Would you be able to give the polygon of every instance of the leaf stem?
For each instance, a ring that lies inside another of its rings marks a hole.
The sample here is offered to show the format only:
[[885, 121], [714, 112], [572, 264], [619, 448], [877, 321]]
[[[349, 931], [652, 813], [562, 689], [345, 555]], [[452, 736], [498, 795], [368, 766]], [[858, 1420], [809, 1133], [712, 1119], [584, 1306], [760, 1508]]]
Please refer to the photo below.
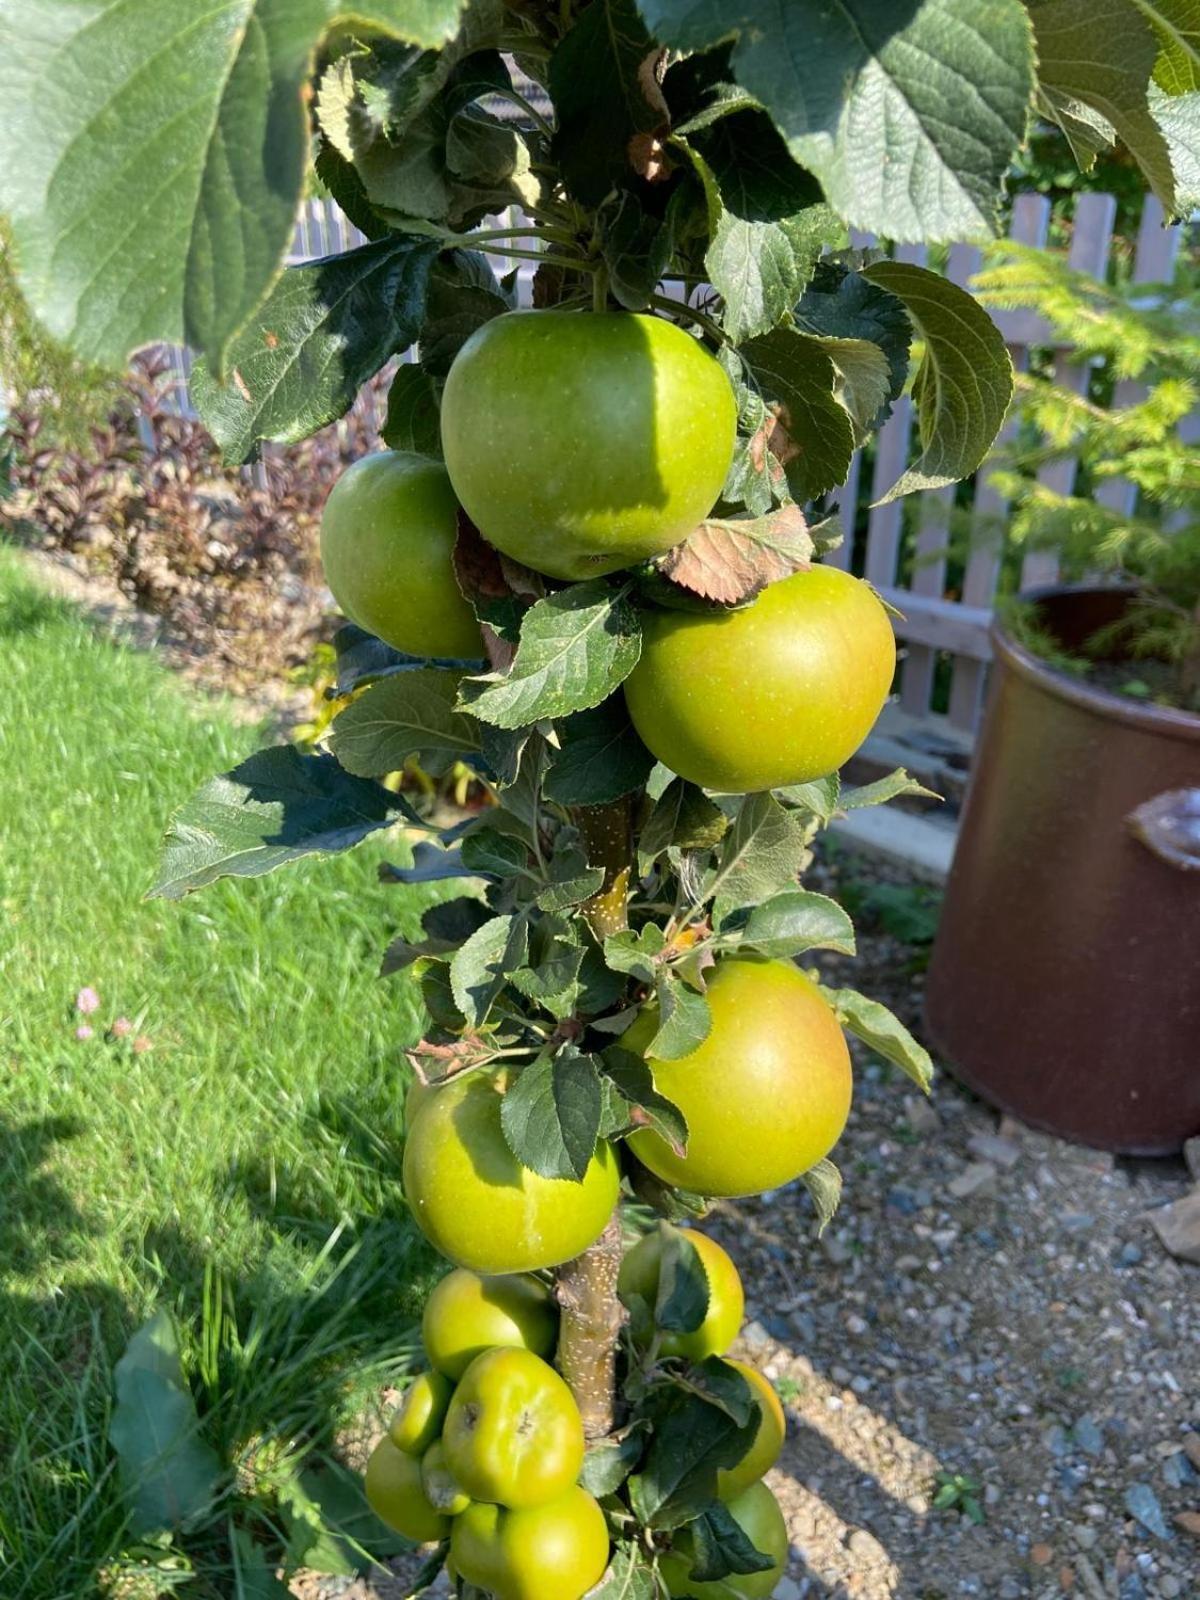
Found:
[[688, 305], [665, 296], [650, 295], [649, 304], [655, 308], [693, 322], [702, 328], [714, 340], [720, 345], [727, 345], [732, 343], [727, 334], [713, 320], [703, 313]]

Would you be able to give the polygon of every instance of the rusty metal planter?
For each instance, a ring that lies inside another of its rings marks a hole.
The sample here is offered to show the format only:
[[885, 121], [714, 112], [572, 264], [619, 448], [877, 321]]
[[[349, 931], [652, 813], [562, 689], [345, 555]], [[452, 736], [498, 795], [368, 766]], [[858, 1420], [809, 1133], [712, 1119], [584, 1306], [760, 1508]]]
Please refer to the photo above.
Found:
[[[1200, 788], [1200, 716], [1144, 704], [1091, 686], [1047, 665], [995, 625], [993, 681], [927, 984], [926, 1023], [931, 1042], [960, 1077], [985, 1098], [1030, 1124], [1083, 1143], [1127, 1153], [1166, 1154], [1200, 1131], [1200, 875], [1135, 833], [1130, 814], [1165, 792]], [[1036, 591], [1040, 622], [1069, 649], [1119, 615], [1128, 599], [1120, 590], [1079, 587]]]

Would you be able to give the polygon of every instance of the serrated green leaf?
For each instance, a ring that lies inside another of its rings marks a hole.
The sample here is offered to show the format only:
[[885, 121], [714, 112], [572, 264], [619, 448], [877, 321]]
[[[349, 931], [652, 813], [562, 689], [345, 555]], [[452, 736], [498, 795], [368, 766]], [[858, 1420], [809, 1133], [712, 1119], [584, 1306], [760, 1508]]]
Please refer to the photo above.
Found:
[[602, 1099], [596, 1060], [567, 1046], [555, 1056], [543, 1055], [523, 1069], [501, 1103], [501, 1124], [507, 1144], [519, 1162], [542, 1177], [582, 1181], [594, 1154], [601, 1119]]
[[685, 124], [673, 141], [688, 157], [705, 191], [711, 237], [704, 261], [708, 277], [724, 301], [722, 324], [735, 343], [772, 329], [788, 311], [809, 280], [823, 249], [846, 243], [845, 227], [829, 208], [820, 203], [820, 191], [812, 176], [794, 162], [775, 126], [762, 111], [740, 109], [715, 121]]
[[1167, 95], [1175, 97], [1200, 89], [1200, 9], [1194, 0], [1135, 0], [1136, 5], [1158, 36], [1159, 52], [1154, 69], [1154, 78], [1157, 85]]
[[646, 202], [653, 200], [653, 192], [642, 185], [636, 190], [624, 188], [610, 195], [599, 209], [596, 222], [598, 242], [609, 277], [609, 291], [619, 304], [633, 311], [647, 311], [653, 293], [669, 264], [675, 243], [675, 220], [685, 196], [683, 189], [676, 189], [665, 212], [651, 209]]
[[790, 441], [795, 453], [785, 466], [788, 484], [798, 502], [808, 501], [844, 482], [856, 444], [851, 417], [836, 395], [837, 373], [833, 363], [819, 341], [792, 328], [779, 328], [742, 345], [739, 351], [767, 398], [777, 404], [777, 427]]
[[[271, 286], [290, 242], [308, 158], [307, 81], [313, 49], [340, 8], [333, 0], [238, 0], [205, 12], [186, 0], [157, 0], [153, 7], [113, 5], [110, 0], [4, 0], [0, 7], [0, 144], [21, 158], [6, 160], [0, 173], [0, 206], [13, 220], [23, 288], [50, 330], [88, 359], [119, 368], [130, 351], [157, 341], [184, 342], [204, 351], [217, 369]], [[437, 46], [455, 33], [460, 0], [362, 0], [357, 13], [365, 26]]]
[[823, 825], [827, 825], [839, 807], [841, 786], [839, 774], [835, 772], [823, 778], [804, 784], [794, 785], [775, 791], [776, 797], [791, 807], [808, 812]]
[[649, 65], [656, 50], [632, 0], [592, 0], [552, 54], [547, 82], [556, 117], [555, 155], [573, 196], [587, 206], [597, 206], [622, 178], [632, 176], [630, 141], [637, 135], [650, 133], [668, 120], [653, 74], [642, 70]]
[[1200, 90], [1176, 96], [1166, 96], [1155, 84], [1150, 84], [1149, 105], [1167, 143], [1175, 182], [1175, 212], [1184, 218], [1200, 204]]
[[376, 783], [349, 775], [332, 756], [301, 754], [294, 746], [281, 746], [256, 753], [230, 772], [208, 780], [172, 819], [166, 834], [159, 873], [147, 897], [176, 899], [225, 876], [258, 877], [307, 854], [336, 852], [353, 847], [375, 831], [401, 820], [423, 826], [407, 801]]
[[439, 403], [432, 381], [423, 367], [409, 361], [398, 366], [389, 388], [386, 415], [381, 431], [383, 442], [393, 450], [413, 453], [441, 459]]
[[662, 931], [655, 923], [648, 923], [636, 932], [627, 929], [604, 940], [604, 954], [606, 962], [613, 970], [627, 974], [647, 983], [654, 982], [658, 971], [656, 959], [664, 947], [665, 939]]
[[656, 1600], [660, 1593], [653, 1568], [645, 1559], [640, 1546], [635, 1543], [618, 1541], [608, 1569], [598, 1585], [589, 1593], [588, 1600]]
[[919, 1088], [928, 1093], [932, 1082], [933, 1066], [928, 1052], [888, 1008], [852, 989], [845, 988], [832, 990], [822, 988], [822, 992], [833, 1007], [842, 1025], [880, 1055], [900, 1068]]
[[1039, 85], [1035, 100], [1036, 109], [1045, 119], [1055, 124], [1062, 130], [1081, 171], [1087, 173], [1093, 169], [1097, 156], [1110, 150], [1116, 142], [1116, 132], [1106, 118], [1089, 106], [1071, 96], [1045, 85]]
[[642, 1057], [618, 1044], [603, 1051], [604, 1070], [607, 1082], [611, 1084], [623, 1104], [623, 1126], [649, 1127], [682, 1156], [687, 1150], [688, 1128], [684, 1114], [674, 1103], [656, 1090], [651, 1070]]
[[641, 11], [657, 40], [681, 50], [702, 51], [736, 35], [731, 64], [737, 81], [769, 111], [795, 160], [819, 177], [830, 205], [853, 226], [896, 240], [965, 239], [993, 231], [1003, 175], [1024, 136], [1033, 80], [1033, 53], [1028, 18], [1019, 0], [914, 0], [899, 9], [893, 0], [844, 0], [820, 13], [819, 27], [810, 8], [756, 0], [737, 10], [687, 0], [641, 0]]
[[512, 973], [523, 966], [527, 950], [528, 928], [525, 919], [510, 913], [492, 918], [481, 926], [456, 953], [450, 967], [450, 985], [454, 1003], [470, 1025], [479, 1026], [484, 1022]]
[[332, 689], [326, 691], [326, 698], [341, 698], [372, 682], [399, 672], [429, 666], [428, 659], [403, 654], [353, 623], [344, 623], [335, 633], [333, 642], [336, 658], [336, 681]]
[[116, 1401], [109, 1428], [109, 1440], [118, 1459], [122, 1489], [128, 1504], [132, 1532], [143, 1534], [178, 1528], [210, 1508], [220, 1483], [221, 1467], [215, 1451], [202, 1439], [195, 1403], [183, 1375], [176, 1332], [169, 1314], [162, 1309], [134, 1334], [115, 1368]]
[[841, 1173], [834, 1163], [827, 1158], [822, 1158], [802, 1176], [816, 1209], [818, 1221], [817, 1231], [820, 1236], [837, 1211], [841, 1198], [843, 1186]]
[[874, 417], [867, 419], [866, 427], [879, 428], [891, 412], [891, 404], [902, 392], [907, 379], [912, 326], [903, 303], [890, 293], [868, 281], [860, 272], [852, 271], [837, 262], [819, 263], [807, 288], [794, 309], [795, 322], [800, 331], [841, 339], [867, 340], [880, 348], [887, 362], [888, 380], [886, 399]]
[[688, 1578], [696, 1582], [717, 1582], [729, 1575], [768, 1571], [775, 1565], [773, 1557], [758, 1550], [726, 1506], [715, 1499], [688, 1527], [693, 1561]]
[[706, 885], [706, 896], [714, 899], [714, 924], [719, 928], [730, 912], [757, 904], [792, 884], [808, 858], [806, 829], [800, 817], [788, 811], [767, 792], [747, 796], [722, 844], [717, 864]]
[[711, 848], [719, 842], [728, 828], [728, 818], [697, 786], [675, 776], [655, 803], [638, 839], [639, 866], [644, 874], [655, 859], [671, 847], [687, 850]]
[[1039, 82], [1043, 89], [1092, 108], [1114, 129], [1170, 215], [1176, 208], [1175, 182], [1166, 138], [1148, 107], [1148, 89], [1161, 46], [1157, 35], [1135, 0], [1038, 0], [1030, 8], [1037, 48]]
[[560, 1020], [573, 1014], [579, 992], [579, 974], [585, 951], [574, 923], [552, 916], [534, 923], [531, 929], [528, 964], [513, 974], [512, 982], [518, 991]]
[[524, 615], [517, 654], [508, 673], [463, 680], [460, 702], [463, 709], [501, 728], [510, 729], [592, 708], [608, 697], [634, 668], [642, 650], [638, 616], [620, 591], [598, 578], [559, 590], [536, 602]]
[[741, 936], [741, 945], [751, 947], [768, 957], [779, 959], [791, 958], [814, 948], [830, 949], [846, 955], [854, 955], [856, 949], [853, 925], [849, 916], [837, 902], [826, 896], [794, 888], [773, 896], [754, 908], [750, 913]]
[[645, 1055], [651, 1059], [677, 1060], [692, 1054], [706, 1039], [712, 1027], [711, 1010], [704, 996], [689, 987], [671, 973], [660, 970], [657, 977], [656, 994], [659, 1024], [657, 1032], [645, 1048]]
[[923, 453], [882, 498], [882, 504], [917, 490], [947, 486], [972, 473], [984, 459], [1002, 425], [1013, 393], [1013, 366], [999, 329], [972, 295], [935, 272], [901, 261], [884, 261], [865, 268], [862, 275], [903, 302], [924, 343], [924, 354], [912, 389]]
[[434, 844], [422, 842], [414, 846], [412, 865], [408, 867], [399, 867], [383, 862], [378, 869], [381, 882], [410, 884], [432, 882], [474, 876], [473, 870], [465, 865], [460, 849], [446, 849]]
[[346, 413], [361, 387], [390, 357], [414, 342], [420, 327], [429, 272], [438, 247], [428, 239], [391, 235], [348, 252], [287, 269], [244, 329], [229, 345], [227, 381], [220, 384], [203, 360], [193, 368], [190, 383], [192, 400], [227, 462], [252, 460], [261, 441], [297, 442]]
[[502, 291], [486, 258], [474, 251], [454, 251], [438, 259], [430, 274], [424, 320], [420, 332], [420, 357], [422, 370], [434, 377], [444, 377], [461, 347], [473, 333], [491, 319], [512, 309], [510, 298]]
[[687, 1389], [672, 1385], [658, 1390], [652, 1415], [653, 1435], [642, 1470], [629, 1479], [631, 1502], [638, 1519], [651, 1528], [672, 1528], [687, 1522], [716, 1498], [716, 1472], [739, 1461], [757, 1427], [757, 1416], [740, 1429], [729, 1413]]
[[503, 878], [517, 876], [526, 870], [529, 862], [529, 852], [523, 841], [485, 824], [464, 836], [461, 847], [463, 866], [485, 875]]
[[605, 1440], [589, 1446], [579, 1480], [580, 1485], [596, 1498], [601, 1499], [616, 1492], [637, 1462], [645, 1446], [648, 1425], [643, 1421], [637, 1421], [616, 1441]]
[[597, 893], [602, 886], [604, 878], [604, 868], [588, 866], [585, 853], [576, 843], [565, 848], [557, 846], [549, 864], [547, 885], [536, 895], [536, 902], [540, 909], [551, 912], [564, 910], [583, 903]]
[[842, 791], [839, 801], [840, 808], [847, 811], [883, 804], [903, 795], [917, 795], [933, 799], [942, 798], [909, 775], [905, 769], [901, 768], [869, 784]]
[[757, 1408], [755, 1396], [744, 1374], [727, 1360], [711, 1355], [677, 1380], [707, 1402], [722, 1409], [740, 1428], [755, 1417]]
[[543, 783], [543, 796], [562, 805], [605, 805], [643, 786], [655, 761], [634, 730], [622, 699], [616, 698], [556, 723], [559, 744]]
[[699, 1329], [709, 1311], [711, 1292], [708, 1275], [696, 1246], [682, 1231], [665, 1222], [658, 1225], [661, 1244], [658, 1281], [653, 1316], [655, 1327], [668, 1332], [689, 1333]]
[[415, 759], [433, 777], [442, 775], [456, 762], [480, 752], [478, 729], [474, 719], [455, 710], [461, 674], [434, 668], [423, 668], [393, 675], [376, 683], [337, 716], [333, 724], [330, 743], [334, 754], [347, 771], [361, 777], [381, 777], [401, 770], [408, 759]]

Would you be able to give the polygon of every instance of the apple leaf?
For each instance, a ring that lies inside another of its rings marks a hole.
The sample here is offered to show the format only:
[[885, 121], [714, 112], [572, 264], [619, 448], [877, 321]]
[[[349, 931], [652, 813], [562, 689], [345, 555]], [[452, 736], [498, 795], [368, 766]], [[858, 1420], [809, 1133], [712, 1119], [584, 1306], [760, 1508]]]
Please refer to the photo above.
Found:
[[608, 1048], [603, 1055], [604, 1080], [615, 1090], [623, 1109], [624, 1127], [649, 1127], [661, 1137], [681, 1156], [686, 1152], [688, 1133], [687, 1123], [681, 1109], [655, 1089], [651, 1070], [641, 1056], [617, 1044]]
[[834, 1163], [827, 1158], [822, 1158], [802, 1176], [814, 1204], [818, 1219], [817, 1230], [819, 1237], [837, 1212], [841, 1199], [843, 1184], [841, 1173]]
[[537, 601], [523, 616], [518, 649], [508, 672], [462, 680], [459, 707], [498, 727], [510, 729], [592, 708], [608, 697], [632, 671], [642, 651], [639, 618], [622, 591], [599, 578], [561, 589]]
[[1014, 388], [1012, 363], [998, 327], [970, 293], [924, 267], [896, 261], [882, 261], [864, 269], [863, 276], [902, 301], [924, 343], [924, 354], [912, 387], [922, 448], [920, 457], [883, 496], [884, 503], [915, 491], [949, 485], [972, 473], [984, 460], [1003, 423]]
[[[185, 342], [204, 352], [216, 372], [275, 280], [292, 237], [309, 151], [308, 75], [315, 47], [343, 7], [338, 0], [236, 0], [207, 10], [186, 0], [157, 0], [151, 7], [100, 0], [0, 0], [0, 145], [10, 154], [0, 169], [0, 207], [12, 218], [22, 287], [49, 330], [87, 359], [119, 368], [130, 351], [157, 341]], [[455, 33], [462, 0], [355, 0], [359, 24], [417, 45], [439, 47]]]
[[605, 805], [643, 786], [656, 760], [642, 743], [632, 725], [620, 696], [555, 723], [559, 749], [553, 753], [551, 763], [543, 783], [543, 796], [562, 805]]
[[1148, 99], [1149, 85], [1159, 57], [1160, 39], [1135, 0], [1038, 0], [1030, 8], [1037, 48], [1039, 81], [1043, 92], [1050, 91], [1059, 101], [1080, 102], [1104, 119], [1126, 146], [1169, 215], [1177, 211], [1174, 175], [1166, 137], [1153, 116]]
[[804, 514], [799, 507], [791, 503], [758, 518], [728, 519], [709, 518], [657, 562], [658, 569], [675, 584], [705, 598], [731, 605], [748, 602], [768, 584], [809, 567], [814, 550]]
[[722, 843], [715, 867], [706, 885], [706, 896], [714, 899], [714, 923], [719, 929], [732, 912], [762, 902], [791, 885], [808, 860], [807, 830], [802, 818], [784, 808], [769, 792], [747, 795]]
[[284, 745], [257, 752], [230, 772], [210, 779], [174, 816], [167, 831], [159, 874], [147, 897], [177, 899], [224, 876], [257, 877], [308, 854], [338, 852], [355, 846], [371, 833], [402, 820], [419, 827], [425, 826], [406, 800], [378, 784], [347, 773], [331, 755], [304, 755], [293, 746]]
[[740, 942], [771, 958], [782, 959], [794, 957], [814, 948], [826, 948], [848, 955], [855, 955], [855, 940], [853, 926], [846, 911], [833, 899], [811, 891], [792, 889], [775, 895], [751, 909]]
[[725, 813], [698, 787], [676, 776], [656, 801], [641, 831], [638, 842], [639, 867], [646, 873], [653, 861], [671, 847], [687, 850], [708, 849], [718, 844], [729, 825]]
[[383, 678], [338, 714], [331, 728], [331, 749], [345, 770], [360, 777], [382, 777], [401, 770], [407, 760], [414, 757], [433, 778], [443, 775], [453, 763], [479, 754], [479, 735], [475, 720], [455, 709], [460, 674], [434, 668], [420, 668]]
[[582, 1181], [594, 1154], [601, 1117], [602, 1095], [596, 1060], [567, 1046], [553, 1056], [545, 1053], [523, 1068], [501, 1102], [501, 1125], [507, 1145], [519, 1162], [542, 1177]]
[[688, 986], [669, 972], [661, 970], [657, 974], [656, 994], [659, 1026], [654, 1036], [645, 1048], [645, 1057], [652, 1059], [677, 1060], [690, 1055], [703, 1044], [712, 1028], [711, 1010], [705, 997]]
[[296, 442], [346, 413], [361, 387], [391, 356], [410, 345], [420, 330], [430, 269], [439, 247], [434, 241], [395, 234], [345, 253], [287, 269], [265, 302], [230, 346], [228, 380], [220, 385], [202, 360], [192, 370], [191, 393], [198, 412], [229, 462], [251, 460], [261, 440]]
[[743, 1574], [772, 1570], [774, 1558], [758, 1550], [724, 1503], [715, 1499], [689, 1526], [692, 1540], [693, 1560], [689, 1578], [697, 1583], [717, 1583], [731, 1574]]
[[555, 154], [571, 193], [585, 205], [596, 206], [632, 172], [631, 142], [640, 136], [650, 136], [669, 119], [655, 70], [659, 51], [642, 21], [633, 0], [592, 0], [563, 38], [550, 59], [548, 85], [557, 120]]
[[1154, 82], [1168, 96], [1175, 97], [1200, 89], [1200, 11], [1193, 0], [1134, 0], [1158, 36], [1159, 52], [1154, 69]]
[[457, 950], [450, 967], [450, 984], [454, 1002], [470, 1025], [479, 1026], [484, 1022], [511, 974], [523, 965], [528, 947], [528, 928], [525, 919], [506, 913], [485, 923]]
[[801, 331], [833, 339], [868, 341], [879, 348], [887, 363], [887, 393], [876, 415], [865, 418], [851, 407], [858, 428], [879, 428], [891, 412], [891, 403], [900, 395], [907, 381], [912, 325], [902, 302], [890, 293], [867, 280], [861, 273], [834, 262], [821, 262], [794, 310], [795, 324]]
[[798, 502], [807, 501], [845, 482], [855, 444], [853, 420], [834, 392], [839, 379], [833, 362], [819, 340], [791, 328], [782, 327], [742, 344], [738, 350], [766, 397], [773, 402], [774, 421], [769, 447], [783, 464], [790, 490]]
[[[639, 1544], [618, 1540], [615, 1546], [611, 1562], [605, 1574], [593, 1590], [589, 1591], [588, 1600], [655, 1600], [661, 1592], [653, 1566], [646, 1560]], [[580, 1480], [587, 1485], [587, 1462]]]
[[734, 36], [732, 66], [737, 82], [769, 112], [795, 160], [819, 178], [828, 202], [850, 225], [894, 240], [965, 239], [993, 232], [1003, 175], [1024, 137], [1033, 81], [1033, 49], [1028, 15], [1018, 0], [849, 0], [822, 9], [757, 0], [733, 9], [694, 0], [639, 0], [648, 28], [660, 42], [682, 51], [704, 51]]
[[406, 362], [397, 368], [389, 388], [386, 415], [381, 431], [382, 440], [390, 449], [423, 455], [436, 459], [441, 459], [439, 402], [431, 379], [422, 367], [413, 362]]
[[821, 989], [835, 1011], [841, 1024], [885, 1059], [900, 1067], [919, 1088], [928, 1093], [932, 1082], [933, 1066], [928, 1052], [888, 1008], [852, 989]]

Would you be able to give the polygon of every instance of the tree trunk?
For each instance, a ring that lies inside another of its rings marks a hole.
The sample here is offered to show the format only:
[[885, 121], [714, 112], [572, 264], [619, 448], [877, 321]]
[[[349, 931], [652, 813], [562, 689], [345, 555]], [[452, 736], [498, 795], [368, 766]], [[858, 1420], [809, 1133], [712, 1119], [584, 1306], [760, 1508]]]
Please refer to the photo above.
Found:
[[[622, 1250], [621, 1226], [618, 1209], [595, 1245], [557, 1271], [557, 1297], [562, 1311], [557, 1362], [579, 1406], [588, 1441], [605, 1437], [614, 1428], [616, 1404], [616, 1360], [618, 1337], [626, 1315], [616, 1293]], [[605, 877], [600, 891], [579, 909], [598, 940], [625, 929], [633, 849], [632, 802], [628, 797], [608, 805], [572, 808], [572, 818], [580, 831], [589, 865], [604, 867]]]
[[617, 1295], [617, 1281], [622, 1255], [622, 1235], [619, 1214], [615, 1212], [600, 1239], [581, 1255], [558, 1270], [557, 1295], [562, 1313], [557, 1362], [578, 1404], [588, 1441], [602, 1438], [612, 1431], [615, 1423], [617, 1342], [625, 1315]]

